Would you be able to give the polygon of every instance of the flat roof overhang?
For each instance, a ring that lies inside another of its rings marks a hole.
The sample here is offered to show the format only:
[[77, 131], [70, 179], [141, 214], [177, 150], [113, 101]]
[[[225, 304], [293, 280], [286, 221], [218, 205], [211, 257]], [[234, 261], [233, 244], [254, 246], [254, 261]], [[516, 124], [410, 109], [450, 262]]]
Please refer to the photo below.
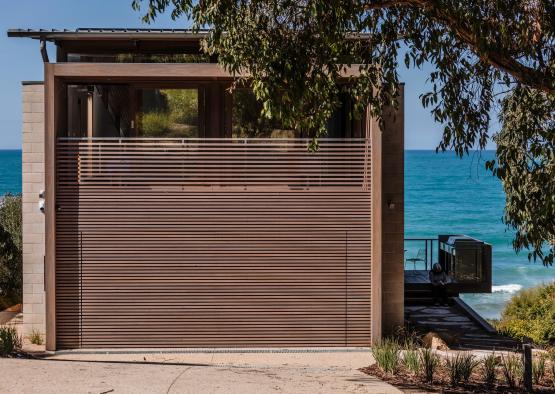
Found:
[[[79, 28], [74, 30], [66, 29], [10, 29], [6, 32], [8, 37], [30, 38], [46, 42], [53, 42], [58, 48], [58, 61], [66, 61], [66, 53], [107, 54], [134, 53], [169, 54], [178, 52], [192, 54], [202, 53], [201, 41], [209, 34], [209, 30], [174, 29], [128, 28]], [[368, 38], [368, 34], [352, 32], [345, 35], [347, 40], [364, 40]]]
[[[197, 41], [208, 35], [210, 30], [174, 29], [129, 28], [79, 28], [74, 30], [68, 29], [8, 29], [7, 34], [8, 37], [21, 37], [49, 41], [53, 42], [75, 40], [154, 40], [175, 41], [173, 40], [193, 41]], [[352, 40], [363, 40], [368, 38], [369, 34], [352, 32], [353, 33], [347, 33], [345, 37]]]
[[194, 31], [190, 29], [150, 29], [138, 28], [134, 29], [124, 28], [80, 28], [75, 30], [63, 29], [10, 29], [6, 32], [8, 37], [19, 37], [43, 40], [52, 42], [76, 40], [154, 40], [170, 40], [197, 41], [207, 35], [207, 30]]

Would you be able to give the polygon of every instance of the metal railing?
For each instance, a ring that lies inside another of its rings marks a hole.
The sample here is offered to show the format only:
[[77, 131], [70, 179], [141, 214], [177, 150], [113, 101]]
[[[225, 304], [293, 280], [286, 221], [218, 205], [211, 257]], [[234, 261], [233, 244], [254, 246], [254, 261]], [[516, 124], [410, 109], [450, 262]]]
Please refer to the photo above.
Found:
[[438, 262], [438, 238], [404, 238], [404, 262], [405, 270], [430, 270], [434, 263]]

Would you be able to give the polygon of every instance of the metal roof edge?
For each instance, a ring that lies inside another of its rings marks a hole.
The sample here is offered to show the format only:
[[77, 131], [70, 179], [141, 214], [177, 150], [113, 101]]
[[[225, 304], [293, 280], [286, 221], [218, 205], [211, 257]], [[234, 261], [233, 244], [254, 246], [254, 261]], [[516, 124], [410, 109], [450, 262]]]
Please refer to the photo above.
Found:
[[96, 39], [100, 38], [107, 39], [157, 39], [170, 37], [184, 39], [198, 39], [207, 34], [207, 30], [194, 31], [190, 29], [169, 29], [123, 28], [79, 28], [74, 30], [64, 29], [7, 29], [7, 36], [11, 38], [17, 37], [22, 38], [41, 39], [49, 41], [64, 40], [87, 39]]

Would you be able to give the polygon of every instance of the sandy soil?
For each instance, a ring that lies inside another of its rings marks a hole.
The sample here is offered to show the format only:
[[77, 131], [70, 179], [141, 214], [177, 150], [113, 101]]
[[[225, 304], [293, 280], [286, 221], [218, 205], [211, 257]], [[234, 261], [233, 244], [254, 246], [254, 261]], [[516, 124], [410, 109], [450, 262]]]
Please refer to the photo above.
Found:
[[367, 352], [282, 353], [258, 353], [124, 354], [73, 354], [57, 355], [43, 360], [23, 359], [0, 359], [0, 369], [3, 377], [0, 381], [0, 392], [37, 393], [232, 393], [372, 393], [401, 393], [394, 387], [357, 370], [372, 362], [371, 357]]

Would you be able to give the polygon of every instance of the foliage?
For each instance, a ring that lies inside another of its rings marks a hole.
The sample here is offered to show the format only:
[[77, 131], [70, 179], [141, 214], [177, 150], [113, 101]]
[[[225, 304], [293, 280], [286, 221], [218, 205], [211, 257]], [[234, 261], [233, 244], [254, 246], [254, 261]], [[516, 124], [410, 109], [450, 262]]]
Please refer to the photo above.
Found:
[[168, 135], [170, 128], [170, 122], [169, 118], [165, 112], [156, 111], [152, 111], [141, 114], [141, 126], [144, 137], [165, 137]]
[[149, 137], [172, 137], [177, 138], [198, 137], [198, 91], [195, 89], [162, 89], [157, 92], [156, 98], [151, 100], [145, 111], [140, 116], [140, 122], [142, 134]]
[[504, 377], [509, 387], [513, 388], [519, 385], [523, 377], [523, 366], [522, 359], [520, 356], [513, 354], [509, 354], [505, 355], [501, 354], [501, 365]]
[[283, 126], [277, 119], [272, 119], [262, 116], [263, 106], [262, 104], [249, 89], [236, 89], [233, 98], [233, 110], [232, 114], [233, 132], [234, 136], [243, 138], [247, 137], [252, 138], [268, 138], [272, 137], [273, 132], [277, 131], [284, 130]]
[[0, 310], [17, 303], [21, 302], [22, 286], [22, 242], [21, 223], [22, 219], [21, 212], [21, 196], [6, 194], [0, 204]]
[[33, 344], [38, 345], [42, 345], [43, 343], [43, 337], [41, 333], [38, 330], [34, 329], [31, 332], [30, 336], [29, 334], [29, 341]]
[[22, 342], [20, 337], [17, 332], [16, 328], [12, 326], [0, 326], [0, 356], [4, 357], [9, 355], [21, 349]]
[[405, 350], [403, 356], [403, 363], [406, 367], [412, 374], [417, 375], [420, 373], [421, 366], [420, 361], [419, 354], [418, 350], [414, 349], [408, 349], [410, 350]]
[[392, 336], [399, 344], [402, 349], [413, 350], [417, 349], [421, 344], [421, 340], [419, 335], [412, 327], [408, 326], [400, 326], [395, 329]]
[[374, 358], [378, 366], [384, 373], [391, 374], [395, 374], [398, 369], [400, 362], [400, 347], [398, 343], [394, 340], [389, 339], [385, 339], [371, 347], [371, 351]]
[[484, 358], [482, 363], [483, 367], [484, 380], [487, 386], [491, 386], [495, 384], [496, 380], [496, 372], [498, 364], [497, 358], [494, 352], [488, 355]]
[[494, 161], [486, 163], [502, 181], [506, 198], [505, 213], [503, 219], [506, 224], [516, 230], [513, 244], [514, 250], [530, 249], [529, 258], [539, 259], [546, 263], [553, 264], [555, 241], [555, 95], [551, 95], [525, 87], [518, 87], [503, 99], [500, 118], [502, 126], [501, 132], [494, 138], [497, 145], [497, 163]]
[[550, 363], [549, 362], [553, 386], [555, 386], [555, 348], [551, 348], [548, 352], [548, 356]]
[[461, 352], [451, 357], [446, 359], [446, 365], [449, 370], [451, 383], [454, 387], [460, 383], [468, 383], [471, 375], [474, 370], [479, 365], [479, 361], [476, 360], [474, 355], [470, 353], [466, 352]]
[[[430, 63], [429, 90], [421, 95], [422, 106], [429, 108], [435, 120], [445, 126], [438, 150], [453, 149], [461, 156], [476, 147], [484, 148], [491, 136], [490, 125], [492, 111], [501, 104], [501, 131], [495, 140], [500, 145], [497, 161], [487, 163], [502, 181], [508, 194], [505, 221], [508, 226], [517, 230], [514, 245], [517, 249], [530, 247], [533, 255], [549, 265], [553, 259], [553, 205], [555, 177], [551, 176], [555, 162], [553, 154], [553, 103], [555, 91], [555, 7], [552, 0], [479, 1], [429, 0], [364, 0], [354, 1], [322, 0], [287, 1], [275, 0], [208, 0], [197, 2], [186, 0], [133, 0], [133, 8], [143, 9], [145, 22], [151, 22], [163, 12], [170, 11], [173, 18], [185, 17], [191, 19], [193, 29], [210, 28], [204, 43], [205, 54], [216, 55], [226, 70], [239, 77], [237, 84], [243, 84], [246, 74], [266, 117], [280, 120], [286, 127], [317, 137], [325, 133], [327, 120], [338, 106], [340, 94], [347, 94], [356, 101], [355, 110], [360, 114], [369, 104], [372, 114], [381, 121], [384, 106], [395, 105], [399, 84], [397, 69], [403, 59], [406, 67], [422, 68]], [[350, 65], [360, 76], [347, 84], [339, 83]], [[521, 161], [523, 149], [529, 161], [537, 163], [528, 168]], [[545, 194], [540, 196], [538, 187], [544, 187]]]
[[0, 223], [5, 230], [9, 233], [13, 243], [20, 251], [22, 248], [22, 216], [21, 195], [13, 195], [8, 193], [2, 198], [2, 202], [0, 208]]
[[419, 355], [420, 363], [422, 367], [425, 381], [429, 383], [433, 383], [434, 376], [436, 371], [440, 364], [440, 358], [435, 352], [428, 348], [421, 348], [419, 351]]
[[198, 91], [195, 89], [164, 89], [160, 92], [165, 95], [167, 100], [170, 117], [170, 122], [192, 125], [198, 125]]
[[545, 375], [546, 365], [546, 356], [542, 354], [532, 360], [532, 374], [533, 380], [535, 384], [540, 384], [543, 379]]
[[501, 331], [509, 335], [520, 339], [529, 338], [538, 344], [545, 345], [551, 343], [555, 343], [555, 283], [543, 285], [522, 291], [514, 295], [505, 307], [500, 320], [496, 328]]

